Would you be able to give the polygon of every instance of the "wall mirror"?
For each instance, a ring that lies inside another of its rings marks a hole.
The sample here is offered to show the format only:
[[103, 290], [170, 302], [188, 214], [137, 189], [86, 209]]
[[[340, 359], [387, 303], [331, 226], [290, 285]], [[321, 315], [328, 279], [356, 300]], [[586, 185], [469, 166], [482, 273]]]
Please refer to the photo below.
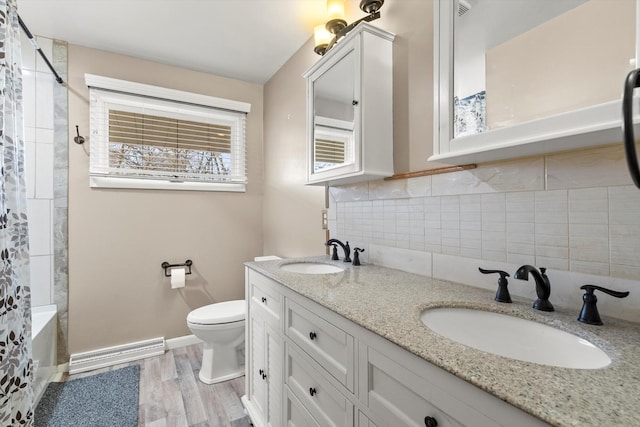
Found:
[[313, 82], [313, 133], [313, 174], [351, 164], [354, 162], [354, 147], [355, 95], [355, 56], [352, 51], [334, 64], [325, 72]]
[[524, 156], [616, 142], [620, 141], [621, 106], [620, 101], [625, 75], [634, 68], [637, 56], [637, 0], [437, 0], [435, 4], [435, 27], [436, 118], [434, 152], [430, 160], [461, 164]]

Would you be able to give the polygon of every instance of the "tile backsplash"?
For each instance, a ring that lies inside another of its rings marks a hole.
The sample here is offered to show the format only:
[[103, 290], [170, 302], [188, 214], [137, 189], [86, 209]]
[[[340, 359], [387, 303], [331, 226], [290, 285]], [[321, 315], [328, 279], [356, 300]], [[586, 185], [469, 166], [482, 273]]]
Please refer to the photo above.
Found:
[[[382, 253], [398, 253], [390, 249], [410, 250], [413, 259], [429, 258], [432, 263], [450, 256], [474, 266], [492, 268], [492, 264], [513, 268], [523, 264], [546, 267], [557, 275], [578, 274], [603, 286], [613, 286], [622, 282], [632, 294], [640, 287], [640, 191], [630, 184], [622, 146], [615, 146], [481, 165], [474, 169], [444, 174], [400, 180], [380, 181], [330, 188], [329, 226], [332, 237], [349, 241], [351, 245], [369, 249], [360, 258], [378, 263]], [[447, 272], [434, 264], [421, 273], [447, 279]], [[640, 313], [639, 307], [634, 297], [623, 304], [633, 312]], [[568, 299], [572, 298], [573, 288], [565, 293]]]

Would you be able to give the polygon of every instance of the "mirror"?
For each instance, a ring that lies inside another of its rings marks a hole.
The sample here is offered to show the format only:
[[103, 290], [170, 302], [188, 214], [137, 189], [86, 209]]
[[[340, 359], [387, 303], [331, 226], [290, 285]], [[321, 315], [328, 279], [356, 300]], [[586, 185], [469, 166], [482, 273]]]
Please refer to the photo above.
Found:
[[343, 166], [354, 162], [355, 82], [355, 55], [352, 51], [336, 62], [313, 83], [313, 116], [314, 120], [313, 149], [313, 172], [315, 173]]
[[453, 18], [453, 105], [454, 119], [451, 137], [457, 138], [512, 126], [620, 99], [623, 79], [634, 67], [636, 52], [636, 0], [459, 0], [458, 9]]

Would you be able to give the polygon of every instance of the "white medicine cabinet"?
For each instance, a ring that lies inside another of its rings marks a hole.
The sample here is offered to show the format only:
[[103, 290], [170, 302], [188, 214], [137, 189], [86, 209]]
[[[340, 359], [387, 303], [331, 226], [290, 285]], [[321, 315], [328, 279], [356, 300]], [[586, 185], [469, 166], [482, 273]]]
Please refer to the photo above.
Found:
[[637, 67], [639, 0], [561, 0], [541, 2], [537, 0], [435, 0], [434, 6], [434, 151], [429, 160], [458, 165], [521, 157], [621, 142], [621, 97], [624, 80], [628, 72]]
[[304, 74], [307, 84], [307, 184], [344, 184], [381, 178], [393, 175], [392, 58], [392, 43], [395, 35], [363, 22], [344, 37]]

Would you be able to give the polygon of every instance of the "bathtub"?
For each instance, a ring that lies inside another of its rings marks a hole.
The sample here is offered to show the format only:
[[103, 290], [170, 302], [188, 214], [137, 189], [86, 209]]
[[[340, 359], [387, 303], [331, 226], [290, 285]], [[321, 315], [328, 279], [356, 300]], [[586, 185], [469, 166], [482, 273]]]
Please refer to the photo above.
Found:
[[56, 345], [57, 337], [57, 305], [49, 305], [32, 307], [32, 355], [34, 366], [34, 387], [35, 404], [37, 404], [45, 389], [57, 372], [56, 357], [57, 349]]

